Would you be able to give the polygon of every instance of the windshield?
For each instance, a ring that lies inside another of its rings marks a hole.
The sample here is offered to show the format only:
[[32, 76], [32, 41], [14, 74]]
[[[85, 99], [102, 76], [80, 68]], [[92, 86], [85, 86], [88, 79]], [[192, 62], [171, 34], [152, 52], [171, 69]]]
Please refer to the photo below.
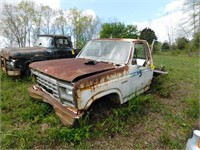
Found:
[[50, 37], [40, 36], [42, 37], [38, 37], [38, 38], [35, 45], [37, 46], [46, 47], [53, 47], [53, 39], [54, 38]]
[[126, 64], [128, 60], [128, 57], [130, 52], [131, 46], [131, 42], [125, 41], [120, 41], [102, 40], [92, 40], [94, 41], [90, 41], [83, 49], [79, 55], [78, 58], [92, 59], [93, 60], [107, 62], [111, 62], [117, 64]]

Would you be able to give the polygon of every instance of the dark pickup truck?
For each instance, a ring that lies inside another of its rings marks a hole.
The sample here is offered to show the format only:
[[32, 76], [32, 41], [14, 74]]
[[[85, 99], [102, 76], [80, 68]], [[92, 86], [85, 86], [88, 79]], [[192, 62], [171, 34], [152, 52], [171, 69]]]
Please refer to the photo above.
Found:
[[1, 63], [0, 66], [5, 73], [11, 76], [17, 76], [24, 75], [26, 76], [30, 74], [29, 65], [30, 63], [38, 61], [41, 61], [53, 59], [68, 58], [72, 58], [76, 56], [78, 54], [79, 50], [76, 49], [76, 50], [72, 48], [72, 43], [70, 38], [65, 36], [57, 35], [39, 35], [35, 45], [33, 47], [15, 48], [10, 48], [12, 47], [2, 49], [0, 52]]

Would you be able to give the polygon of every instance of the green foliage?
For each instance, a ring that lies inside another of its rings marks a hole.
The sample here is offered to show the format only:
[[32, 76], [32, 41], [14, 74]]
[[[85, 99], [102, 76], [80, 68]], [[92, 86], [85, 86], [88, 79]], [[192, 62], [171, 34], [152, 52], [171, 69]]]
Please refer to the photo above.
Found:
[[176, 39], [177, 47], [179, 50], [184, 50], [186, 47], [188, 43], [188, 39], [187, 39], [184, 37], [180, 37]]
[[200, 32], [198, 32], [194, 34], [192, 42], [193, 47], [194, 51], [199, 51], [200, 49]]
[[137, 39], [138, 37], [138, 33], [137, 26], [133, 25], [128, 25], [126, 26], [125, 27], [125, 32], [122, 37], [125, 38], [130, 38]]
[[153, 48], [153, 54], [161, 51], [161, 48], [162, 44], [163, 43], [159, 42], [156, 41]]
[[199, 114], [199, 108], [200, 104], [198, 100], [198, 97], [193, 97], [186, 99], [186, 102], [189, 106], [189, 108], [186, 112], [188, 116], [188, 117], [192, 117], [196, 119], [200, 117]]
[[104, 23], [101, 28], [100, 34], [100, 38], [137, 38], [138, 36], [138, 34], [137, 27], [133, 25], [125, 25], [124, 23], [118, 22], [114, 22], [116, 23]]
[[68, 34], [67, 31], [69, 30], [69, 26], [67, 20], [64, 15], [64, 13], [61, 9], [59, 12], [58, 10], [59, 15], [56, 19], [55, 21], [55, 25], [58, 30], [61, 31], [61, 35], [67, 35]]
[[187, 55], [192, 56], [199, 55], [199, 53], [200, 45], [199, 47], [200, 39], [199, 41], [200, 33], [198, 32], [194, 34], [193, 39], [189, 41], [186, 37], [179, 37], [175, 40], [177, 41], [173, 43], [172, 44], [171, 48], [170, 45], [166, 42], [163, 43], [161, 48], [163, 48], [160, 50], [164, 51], [168, 51], [171, 50], [171, 54], [174, 56], [176, 56], [180, 54], [189, 54]]
[[72, 34], [75, 39], [76, 45], [76, 47], [81, 49], [85, 45], [87, 41], [91, 40], [93, 38], [94, 34], [96, 34], [99, 27], [100, 21], [100, 20], [97, 16], [95, 20], [92, 15], [89, 16], [83, 15], [83, 12], [75, 8], [69, 10], [68, 18], [70, 23], [71, 23], [72, 29]]
[[166, 42], [165, 41], [162, 45], [161, 49], [163, 50], [161, 51], [166, 51], [170, 49], [170, 45]]
[[163, 134], [162, 132], [162, 136], [161, 134], [159, 141], [160, 140], [159, 142], [163, 145], [171, 146], [171, 139], [169, 134], [166, 130]]
[[43, 124], [47, 123], [48, 124], [52, 124], [50, 125], [54, 126], [58, 124], [61, 123], [59, 119], [58, 121], [58, 116], [57, 118], [56, 114], [50, 114], [52, 115], [45, 116], [42, 121]]
[[27, 87], [32, 84], [30, 79], [24, 79], [8, 77], [0, 71], [1, 85], [0, 93], [1, 97], [0, 105], [1, 111], [1, 125], [0, 140], [2, 149], [75, 149], [122, 149], [136, 148], [145, 149], [184, 149], [186, 140], [192, 132], [199, 114], [199, 57], [189, 57], [182, 53], [177, 56], [172, 56], [170, 52], [154, 54], [154, 63], [157, 68], [160, 64], [165, 65], [169, 75], [154, 79], [149, 92], [138, 96], [123, 105], [118, 106], [111, 104], [103, 106], [97, 105], [98, 110], [91, 111], [81, 118], [77, 127], [73, 128], [69, 128], [63, 125], [55, 113], [54, 109], [48, 104], [30, 99], [27, 92]]
[[168, 147], [172, 148], [170, 149], [175, 149], [179, 148], [179, 150], [182, 146], [182, 143], [180, 143], [179, 139], [180, 141], [179, 137], [175, 138], [169, 133], [170, 132], [165, 131], [159, 136], [159, 141], [161, 144], [161, 148], [164, 149]]
[[157, 40], [157, 36], [156, 36], [154, 31], [152, 29], [148, 28], [144, 28], [140, 33], [140, 39], [144, 39], [145, 40], [150, 44], [152, 43], [154, 39]]
[[[130, 121], [132, 117], [139, 114], [140, 115], [145, 114], [146, 112], [145, 107], [149, 104], [152, 99], [152, 97], [153, 96], [149, 95], [138, 96], [127, 102], [127, 103], [120, 107], [113, 110], [108, 114], [111, 114], [102, 120], [99, 120], [98, 124], [97, 122], [96, 125], [97, 127], [102, 128], [106, 131], [108, 131], [103, 134], [108, 134], [107, 132], [108, 132], [112, 135], [116, 133], [126, 134], [127, 126], [131, 121]], [[105, 109], [107, 108], [103, 108], [101, 109]], [[95, 113], [94, 111], [93, 113]]]
[[178, 50], [175, 50], [171, 51], [171, 53], [172, 56], [177, 56], [183, 53], [182, 51]]
[[63, 127], [60, 129], [56, 128], [58, 127], [53, 127], [48, 129], [48, 134], [50, 138], [50, 140], [53, 140], [55, 142], [61, 142], [59, 141], [68, 142], [75, 142], [75, 143], [84, 141], [90, 138], [90, 133], [89, 131], [90, 127], [86, 126], [85, 127], [75, 128], [71, 128]]
[[4, 24], [2, 27], [1, 25], [3, 37], [4, 36], [10, 40], [10, 44], [14, 43], [15, 42], [17, 43], [19, 47], [25, 47], [25, 46], [27, 42], [30, 46], [30, 33], [32, 29], [33, 25], [35, 25], [36, 17], [36, 12], [35, 8], [36, 4], [34, 2], [22, 1], [17, 4], [19, 5], [6, 4], [6, 3], [2, 5], [3, 12], [2, 15], [2, 22], [4, 22]]
[[37, 103], [34, 103], [30, 106], [24, 111], [19, 114], [22, 120], [22, 121], [27, 120], [29, 120], [35, 123], [40, 123], [45, 116], [46, 115], [52, 112], [52, 110], [53, 110], [51, 106], [45, 103], [41, 103], [39, 106]]
[[77, 48], [82, 49], [84, 47], [88, 40], [85, 38], [81, 36], [80, 35], [77, 39], [76, 46], [77, 44]]
[[170, 98], [171, 94], [171, 89], [172, 91], [171, 87], [174, 85], [172, 84], [173, 85], [165, 84], [164, 83], [170, 80], [166, 77], [161, 77], [163, 78], [158, 78], [154, 79], [154, 80], [151, 86], [151, 91], [152, 91], [154, 92], [162, 98]]
[[159, 92], [161, 93], [159, 93], [162, 98], [169, 98], [170, 96], [170, 90], [166, 88], [165, 90], [164, 88]]
[[[12, 148], [15, 149], [29, 149], [34, 147], [35, 143], [45, 145], [48, 143], [48, 147], [56, 142], [62, 145], [67, 142], [68, 143], [74, 142], [74, 143], [78, 144], [86, 140], [90, 137], [90, 126], [86, 124], [86, 120], [77, 128], [69, 128], [62, 126], [61, 122], [56, 115], [52, 107], [48, 104], [41, 102], [34, 101], [29, 98], [27, 91], [27, 89], [30, 84], [31, 79], [26, 79], [12, 78], [5, 75], [4, 73], [0, 72], [1, 82], [2, 80], [0, 93], [1, 95], [0, 107], [1, 109], [1, 130], [0, 134], [1, 146], [4, 149]], [[12, 90], [9, 89], [12, 87]]]

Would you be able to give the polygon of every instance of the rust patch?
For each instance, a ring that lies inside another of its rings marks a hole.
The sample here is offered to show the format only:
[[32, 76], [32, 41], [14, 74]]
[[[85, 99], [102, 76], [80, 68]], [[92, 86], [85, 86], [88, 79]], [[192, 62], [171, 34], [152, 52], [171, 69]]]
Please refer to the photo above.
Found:
[[75, 83], [75, 87], [84, 88], [82, 87], [87, 88], [91, 88], [89, 87], [87, 86], [93, 86], [103, 82], [106, 82], [112, 79], [115, 79], [117, 77], [121, 77], [125, 75], [126, 73], [127, 75], [128, 67], [129, 66], [123, 66], [125, 67], [121, 67], [111, 70], [90, 76], [86, 78], [82, 79]]
[[79, 94], [80, 93], [85, 90], [89, 89], [93, 91], [94, 92], [97, 87], [98, 84], [101, 83], [105, 83], [109, 81], [110, 80], [122, 77], [123, 76], [128, 73], [128, 66], [123, 66], [125, 67], [122, 67], [111, 70], [104, 72], [91, 76], [88, 77], [80, 80], [76, 82], [75, 81], [74, 88], [74, 93], [76, 94], [75, 96], [77, 100], [77, 101], [81, 101], [81, 97], [80, 99]]
[[[128, 72], [128, 66], [125, 66], [121, 67], [110, 70], [103, 72], [90, 76], [87, 77], [79, 80], [80, 81], [75, 82], [74, 87], [74, 96], [76, 100], [76, 103], [78, 103], [82, 100], [80, 96], [80, 93], [83, 91], [88, 89], [94, 92], [95, 92], [96, 88], [99, 88], [96, 86], [100, 83], [105, 83], [110, 80], [114, 79], [119, 78], [127, 74]], [[91, 97], [92, 101], [94, 101], [94, 99], [95, 98]], [[76, 106], [78, 107], [77, 104]]]
[[91, 75], [113, 69], [115, 68], [115, 65], [106, 63], [98, 62], [97, 64], [93, 65], [88, 65], [84, 64], [86, 63], [90, 60], [81, 59], [79, 58], [75, 59], [71, 58], [73, 59], [63, 59], [47, 61], [39, 62], [32, 63], [29, 67], [40, 71], [53, 77], [70, 82], [78, 78], [80, 79], [81, 76], [86, 76]]

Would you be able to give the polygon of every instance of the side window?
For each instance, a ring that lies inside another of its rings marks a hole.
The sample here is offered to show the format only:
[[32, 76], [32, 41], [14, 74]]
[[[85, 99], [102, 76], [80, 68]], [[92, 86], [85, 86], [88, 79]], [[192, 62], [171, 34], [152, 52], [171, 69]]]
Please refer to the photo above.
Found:
[[134, 52], [132, 64], [136, 64], [140, 66], [144, 66], [146, 63], [147, 57], [145, 45], [142, 43], [136, 43], [134, 48]]
[[53, 37], [50, 41], [50, 47], [54, 48], [52, 47], [54, 47], [54, 42]]
[[56, 39], [56, 44], [57, 48], [65, 48], [69, 47], [69, 44], [67, 39]]
[[69, 47], [69, 43], [67, 39], [63, 39], [63, 44], [64, 48]]

